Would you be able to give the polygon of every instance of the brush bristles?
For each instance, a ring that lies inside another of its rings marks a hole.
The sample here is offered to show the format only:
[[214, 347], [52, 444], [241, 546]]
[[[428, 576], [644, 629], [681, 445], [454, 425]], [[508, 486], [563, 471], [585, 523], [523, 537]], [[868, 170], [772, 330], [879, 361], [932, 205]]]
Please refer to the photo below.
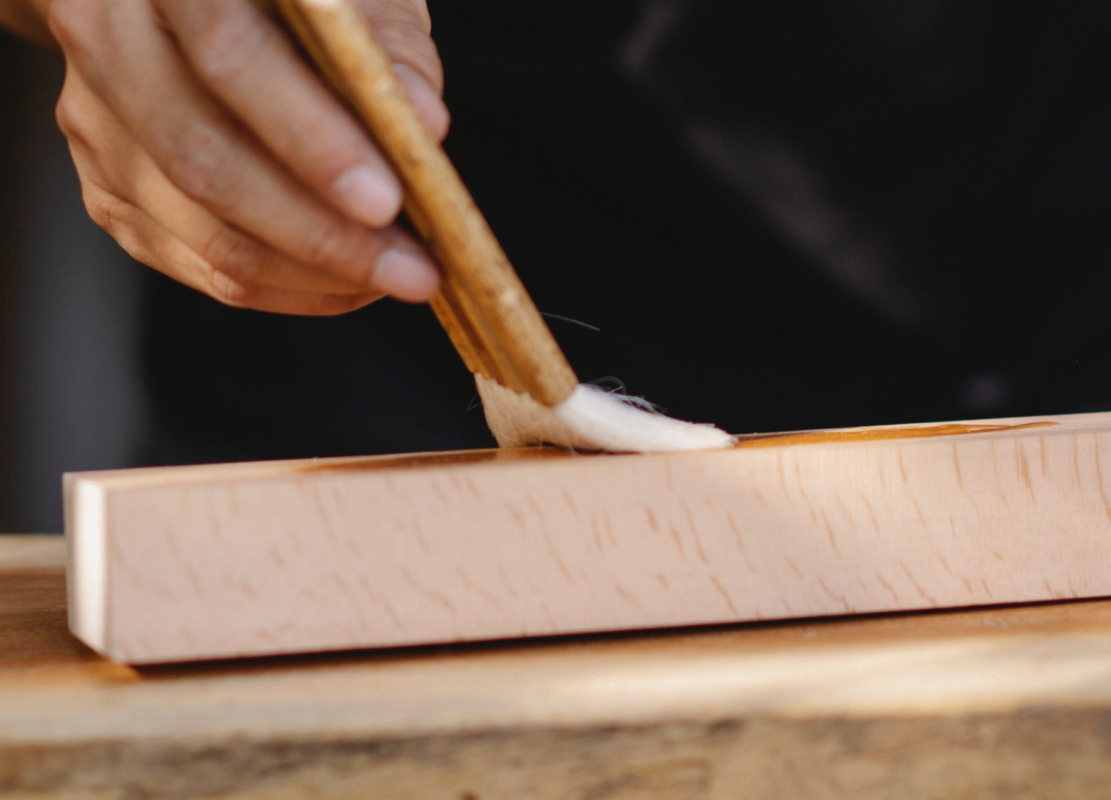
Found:
[[512, 391], [491, 380], [475, 375], [488, 425], [501, 447], [511, 447], [546, 443], [577, 450], [598, 450], [614, 452], [658, 452], [725, 448], [735, 444], [735, 437], [711, 425], [683, 422], [626, 402], [621, 397], [594, 386], [580, 384], [569, 398], [554, 408], [547, 408], [526, 395]]

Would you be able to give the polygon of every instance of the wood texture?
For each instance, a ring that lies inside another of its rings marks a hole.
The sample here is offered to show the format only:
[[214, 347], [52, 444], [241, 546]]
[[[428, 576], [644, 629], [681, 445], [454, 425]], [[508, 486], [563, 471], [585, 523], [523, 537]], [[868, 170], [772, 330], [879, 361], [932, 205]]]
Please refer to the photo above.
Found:
[[8, 556], [17, 541], [0, 536], [0, 562], [23, 565], [0, 568], [0, 796], [20, 800], [131, 800], [135, 798], [365, 798], [471, 800], [780, 800], [926, 800], [1066, 800], [1108, 797], [1111, 772], [1111, 601], [1093, 601], [940, 613], [733, 626], [693, 633], [662, 633], [283, 658], [137, 669], [113, 664], [93, 654], [66, 632], [64, 584], [57, 551], [37, 566], [26, 555]]
[[906, 429], [900, 428], [751, 437], [732, 450], [674, 454], [586, 456], [534, 449], [150, 469], [68, 475], [65, 492], [71, 559], [71, 625], [84, 642], [118, 660], [132, 663], [643, 628], [1111, 595], [1111, 414]]
[[375, 39], [367, 21], [352, 0], [273, 0], [273, 4], [316, 67], [362, 120], [392, 164], [406, 189], [405, 211], [443, 269], [443, 287], [431, 306], [469, 369], [551, 407], [569, 398], [579, 381], [445, 152], [427, 131], [393, 71], [389, 57]]

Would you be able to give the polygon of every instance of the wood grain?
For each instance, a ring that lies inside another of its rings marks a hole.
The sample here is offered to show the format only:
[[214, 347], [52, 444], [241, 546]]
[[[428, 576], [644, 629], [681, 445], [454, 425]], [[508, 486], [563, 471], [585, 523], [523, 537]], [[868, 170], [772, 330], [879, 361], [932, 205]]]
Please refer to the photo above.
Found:
[[[733, 626], [692, 633], [660, 633], [294, 657], [138, 669], [114, 664], [95, 655], [66, 633], [64, 579], [55, 557], [42, 566], [0, 567], [0, 797], [120, 800], [135, 798], [444, 798], [448, 800], [649, 800], [793, 798], [1025, 800], [1107, 797], [1111, 772], [1111, 601], [1092, 601], [950, 612]], [[0, 537], [1, 564], [10, 540]]]
[[541, 449], [191, 467], [76, 474], [66, 478], [67, 530], [71, 548], [71, 624], [82, 640], [118, 661], [136, 663], [916, 609], [1111, 595], [1111, 418], [1108, 414], [908, 429], [875, 429], [752, 437], [733, 450], [635, 456], [582, 456]]

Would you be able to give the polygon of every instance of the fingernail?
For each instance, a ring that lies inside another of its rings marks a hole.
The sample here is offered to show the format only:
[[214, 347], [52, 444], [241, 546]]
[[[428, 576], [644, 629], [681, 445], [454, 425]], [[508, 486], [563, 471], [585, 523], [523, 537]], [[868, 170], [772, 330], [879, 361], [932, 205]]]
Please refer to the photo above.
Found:
[[378, 257], [372, 283], [373, 287], [398, 299], [410, 302], [422, 302], [428, 300], [438, 290], [440, 278], [438, 270], [429, 258], [421, 254], [407, 250], [392, 248], [385, 251]]
[[357, 221], [372, 227], [382, 227], [390, 223], [398, 212], [401, 200], [401, 190], [397, 179], [390, 173], [373, 169], [365, 164], [351, 168], [341, 175], [333, 185], [333, 193], [346, 213]]
[[395, 64], [393, 68], [409, 95], [412, 102], [428, 128], [437, 138], [442, 138], [446, 135], [450, 122], [450, 114], [442, 99], [420, 73], [404, 64]]

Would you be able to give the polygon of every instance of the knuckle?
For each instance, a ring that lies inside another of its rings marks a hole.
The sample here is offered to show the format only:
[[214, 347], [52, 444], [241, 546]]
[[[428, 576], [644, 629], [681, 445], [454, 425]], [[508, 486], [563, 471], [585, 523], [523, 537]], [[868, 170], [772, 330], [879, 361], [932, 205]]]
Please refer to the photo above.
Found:
[[191, 36], [187, 46], [195, 70], [202, 79], [211, 82], [221, 82], [238, 74], [249, 64], [263, 41], [264, 29], [249, 15], [242, 13], [238, 3], [208, 3]]
[[257, 279], [260, 271], [261, 259], [260, 249], [258, 245], [243, 236], [221, 225], [216, 232], [205, 242], [201, 255], [217, 271], [236, 281], [251, 281]]
[[238, 281], [219, 270], [214, 270], [209, 281], [209, 294], [216, 300], [225, 305], [238, 308], [250, 306], [257, 295], [257, 290], [250, 284]]
[[80, 80], [67, 76], [54, 108], [54, 116], [57, 127], [71, 145], [82, 149], [90, 156], [99, 162], [113, 158], [109, 153], [118, 154], [125, 152], [132, 139], [125, 133], [121, 132], [119, 121], [111, 116], [111, 112], [92, 95]]
[[417, 28], [425, 35], [431, 34], [432, 20], [427, 5], [427, 0], [385, 0], [387, 6], [392, 7], [396, 16]]
[[96, 152], [100, 149], [97, 145], [104, 139], [103, 122], [98, 116], [94, 107], [81, 96], [81, 89], [74, 83], [67, 79], [57, 100], [54, 111], [55, 121], [59, 129], [69, 142], [83, 146], [91, 152]]
[[171, 145], [169, 158], [166, 167], [168, 177], [179, 189], [192, 199], [206, 206], [221, 208], [233, 203], [236, 170], [232, 144], [228, 136], [214, 126], [198, 122], [186, 126]]
[[55, 107], [55, 120], [58, 127], [67, 139], [75, 139], [83, 141], [87, 138], [85, 134], [84, 123], [78, 104], [74, 102], [69, 92], [64, 87]]
[[376, 27], [375, 32], [383, 46], [390, 54], [394, 61], [408, 65], [423, 75], [438, 93], [443, 90], [443, 67], [436, 45], [426, 33], [410, 21], [391, 21]]
[[126, 206], [123, 200], [102, 189], [87, 184], [82, 186], [82, 198], [89, 217], [100, 227], [114, 237], [118, 237], [124, 225], [124, 214]]
[[314, 227], [304, 242], [306, 262], [318, 266], [327, 267], [350, 263], [356, 254], [357, 246], [355, 241], [358, 237], [352, 235], [346, 222], [339, 220], [333, 220]]
[[95, 5], [81, 0], [54, 0], [47, 7], [47, 24], [61, 47], [71, 56], [78, 52], [90, 52], [89, 40], [97, 26], [93, 17]]
[[420, 30], [426, 35], [431, 34], [432, 22], [426, 0], [359, 0], [359, 5], [373, 24], [377, 25], [386, 22], [392, 22], [410, 25]]

